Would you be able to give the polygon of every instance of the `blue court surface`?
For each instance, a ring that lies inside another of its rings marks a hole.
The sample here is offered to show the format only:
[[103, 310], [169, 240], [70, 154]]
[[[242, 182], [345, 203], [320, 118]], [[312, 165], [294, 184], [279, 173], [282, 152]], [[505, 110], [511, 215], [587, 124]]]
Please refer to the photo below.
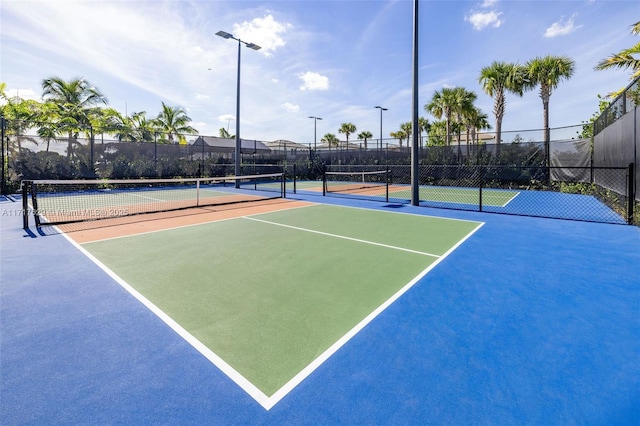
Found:
[[485, 224], [347, 342], [271, 408], [267, 410], [77, 248], [62, 234], [23, 231], [18, 202], [1, 201], [0, 374], [0, 425], [43, 424], [170, 424], [263, 425], [335, 424], [540, 425], [640, 425], [640, 228], [632, 226], [468, 212], [299, 194], [289, 198], [407, 214], [435, 216], [481, 222]]

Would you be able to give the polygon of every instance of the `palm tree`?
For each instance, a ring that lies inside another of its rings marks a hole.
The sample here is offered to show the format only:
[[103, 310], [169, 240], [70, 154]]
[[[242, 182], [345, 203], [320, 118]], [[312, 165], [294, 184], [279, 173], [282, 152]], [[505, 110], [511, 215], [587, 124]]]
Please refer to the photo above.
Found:
[[[612, 55], [598, 63], [594, 69], [597, 70], [603, 70], [612, 68], [633, 69], [632, 80], [640, 76], [640, 42], [629, 48], [624, 49], [617, 53]], [[640, 35], [640, 20], [631, 26], [631, 33], [634, 35]]]
[[435, 118], [440, 119], [444, 118], [446, 125], [446, 144], [450, 145], [451, 141], [450, 137], [451, 133], [450, 129], [452, 116], [453, 107], [455, 104], [455, 92], [453, 88], [444, 88], [440, 91], [435, 91], [431, 101], [424, 107], [426, 111], [432, 114]]
[[146, 117], [146, 111], [141, 111], [139, 112], [134, 112], [131, 117], [130, 120], [132, 127], [132, 135], [136, 141], [149, 142], [153, 141], [154, 137], [153, 136], [155, 132], [155, 120], [148, 120]]
[[446, 144], [446, 130], [447, 126], [445, 121], [441, 120], [433, 122], [430, 126], [427, 145], [431, 146], [444, 145]]
[[517, 64], [495, 61], [489, 66], [483, 68], [480, 73], [479, 81], [486, 94], [494, 98], [494, 104], [493, 111], [495, 118], [496, 142], [498, 151], [502, 135], [502, 123], [505, 112], [506, 101], [505, 100], [505, 92], [508, 91], [522, 97], [525, 86], [524, 76], [525, 68]]
[[25, 131], [32, 127], [39, 116], [42, 109], [41, 104], [33, 100], [25, 100], [17, 97], [6, 98], [6, 104], [2, 105], [2, 114], [6, 120], [5, 123], [7, 134], [12, 134], [16, 136], [17, 153], [22, 152], [22, 142], [24, 138], [36, 144], [35, 139], [25, 136]]
[[57, 109], [59, 128], [65, 130], [68, 135], [68, 141], [67, 158], [71, 156], [73, 144], [77, 139], [79, 132], [84, 129], [85, 131], [91, 124], [91, 116], [97, 114], [98, 108], [95, 107], [99, 104], [107, 104], [108, 102], [105, 96], [95, 87], [83, 78], [77, 78], [68, 82], [58, 77], [53, 77], [42, 81], [43, 97], [46, 101], [53, 103]]
[[483, 112], [479, 108], [475, 108], [467, 114], [464, 119], [467, 132], [471, 132], [471, 138], [472, 144], [477, 144], [477, 132], [479, 131], [492, 129], [488, 119], [488, 115]]
[[422, 142], [422, 134], [423, 132], [428, 133], [431, 126], [428, 120], [429, 119], [427, 119], [423, 117], [419, 117], [418, 120], [418, 135], [420, 145]]
[[235, 135], [231, 135], [228, 130], [223, 127], [219, 129], [219, 136], [222, 138], [230, 139], [234, 139], [235, 137]]
[[346, 137], [346, 146], [348, 150], [349, 135], [356, 132], [357, 130], [356, 126], [354, 124], [350, 123], [342, 123], [340, 128], [338, 130], [339, 133], [344, 133]]
[[331, 133], [327, 133], [322, 137], [321, 142], [326, 143], [329, 147], [334, 146], [338, 146], [339, 142], [339, 140], [335, 135]]
[[112, 108], [104, 108], [102, 112], [104, 122], [101, 130], [116, 137], [120, 141], [130, 141], [135, 140], [133, 133], [133, 126], [130, 118], [121, 114], [120, 112]]
[[457, 137], [458, 153], [461, 154], [461, 133], [464, 122], [464, 116], [472, 113], [475, 108], [474, 103], [478, 96], [473, 92], [468, 91], [461, 87], [456, 87], [454, 90], [455, 102], [452, 111], [455, 116], [455, 119], [458, 124], [456, 133]]
[[532, 88], [538, 85], [540, 85], [539, 94], [543, 104], [543, 120], [544, 132], [545, 152], [548, 163], [549, 160], [549, 144], [550, 140], [549, 121], [549, 102], [552, 91], [556, 89], [559, 83], [564, 79], [569, 79], [573, 74], [575, 66], [575, 62], [567, 56], [555, 56], [549, 55], [544, 57], [537, 57], [526, 63], [527, 77], [527, 86]]
[[367, 147], [367, 143], [368, 139], [372, 138], [373, 136], [371, 132], [369, 131], [363, 131], [359, 133], [357, 137], [362, 140], [364, 140], [364, 148], [366, 151]]
[[403, 139], [408, 138], [408, 134], [407, 134], [402, 130], [401, 130], [394, 132], [390, 132], [389, 136], [390, 135], [392, 138], [396, 138], [400, 141], [399, 142], [400, 147], [402, 147]]
[[174, 143], [174, 135], [189, 134], [196, 134], [199, 132], [189, 125], [191, 119], [181, 107], [171, 107], [162, 102], [162, 110], [158, 115], [156, 121], [159, 131], [167, 135], [169, 143]]
[[479, 108], [475, 107], [464, 115], [463, 119], [466, 130], [467, 150], [467, 156], [469, 156], [469, 151], [470, 145], [477, 145], [477, 131], [491, 128], [489, 123], [487, 114], [483, 113]]
[[56, 123], [56, 106], [49, 102], [39, 103], [36, 114], [34, 114], [33, 119], [37, 124], [37, 135], [46, 141], [46, 152], [48, 152], [50, 148], [50, 142], [58, 136], [58, 131]]
[[[404, 133], [405, 136], [407, 140], [407, 146], [411, 145], [410, 144], [410, 137], [412, 134], [412, 122], [405, 122], [400, 125], [400, 129], [402, 133]], [[402, 146], [402, 140], [400, 140], [400, 146]]]

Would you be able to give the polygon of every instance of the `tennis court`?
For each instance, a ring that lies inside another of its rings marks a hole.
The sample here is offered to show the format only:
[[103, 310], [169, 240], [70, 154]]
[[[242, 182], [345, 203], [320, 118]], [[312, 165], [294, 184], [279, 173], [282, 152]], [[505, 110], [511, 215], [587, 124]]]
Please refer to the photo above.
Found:
[[[18, 217], [2, 217], [2, 400], [0, 418], [3, 424], [39, 423], [394, 424], [543, 424], [635, 424], [638, 420], [640, 333], [639, 307], [640, 235], [636, 227], [451, 211], [301, 193], [249, 202], [214, 204], [133, 216], [47, 226], [25, 235]], [[2, 202], [4, 212], [17, 203]]]
[[[528, 189], [511, 189], [484, 187], [478, 182], [466, 181], [467, 186], [444, 186], [431, 183], [419, 185], [417, 194], [419, 206], [447, 209], [477, 211], [528, 216], [568, 219], [619, 224], [629, 223], [630, 214], [628, 205], [622, 206], [618, 199], [605, 201], [607, 197], [575, 193]], [[301, 192], [314, 193], [322, 192], [326, 196], [402, 204], [409, 203], [413, 199], [411, 185], [391, 182], [395, 179], [391, 170], [372, 171], [337, 171], [325, 172], [323, 181], [296, 182], [296, 186]]]
[[[82, 248], [122, 280], [123, 285], [157, 312], [190, 341], [197, 340], [196, 347], [206, 347], [203, 353], [233, 378], [262, 405], [269, 408], [318, 364], [335, 352], [348, 336], [364, 326], [375, 314], [405, 291], [422, 275], [480, 226], [478, 222], [411, 216], [341, 207], [312, 205], [276, 212], [245, 216], [202, 224], [130, 236], [82, 243]], [[296, 247], [283, 253], [280, 247]]]
[[[323, 191], [323, 184], [326, 192], [336, 196], [352, 197], [366, 199], [382, 199], [393, 202], [404, 202], [411, 199], [411, 188], [409, 184], [391, 184], [387, 185], [385, 181], [349, 180], [355, 173], [344, 173], [349, 178], [345, 180], [309, 181], [300, 181], [295, 184], [301, 190], [319, 192]], [[419, 188], [419, 200], [426, 202], [440, 203], [444, 204], [477, 206], [481, 201], [485, 206], [504, 208], [521, 192], [516, 190], [483, 189], [482, 200], [477, 188], [427, 186], [422, 184]], [[381, 173], [370, 172], [366, 174], [377, 175]], [[365, 175], [362, 171], [359, 175]]]

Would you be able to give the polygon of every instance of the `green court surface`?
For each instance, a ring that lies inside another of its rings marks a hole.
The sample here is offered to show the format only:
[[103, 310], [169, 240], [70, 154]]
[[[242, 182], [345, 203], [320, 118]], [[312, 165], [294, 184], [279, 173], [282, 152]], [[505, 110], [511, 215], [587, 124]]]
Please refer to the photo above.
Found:
[[204, 224], [83, 244], [83, 248], [130, 287], [130, 291], [178, 324], [175, 328], [200, 350], [200, 343], [212, 355], [208, 357], [253, 396], [268, 399], [301, 381], [313, 366], [329, 356], [405, 291], [481, 226], [479, 222], [439, 218], [326, 205], [313, 205], [289, 210], [236, 218]]
[[[476, 205], [480, 204], [480, 193], [479, 188], [449, 187], [438, 186], [419, 186], [419, 200], [439, 202], [449, 204], [463, 204]], [[362, 188], [357, 188], [358, 182], [342, 181], [332, 181], [327, 183], [332, 188], [331, 192], [335, 192], [342, 195], [378, 198], [385, 193], [385, 185], [379, 183], [368, 186], [364, 184]], [[519, 191], [487, 188], [482, 190], [482, 204], [487, 206], [504, 207], [519, 195]], [[389, 199], [411, 200], [411, 186], [402, 184], [389, 184]], [[321, 190], [323, 182], [304, 181], [296, 183], [299, 189], [316, 189]], [[351, 185], [355, 188], [342, 192], [339, 187], [349, 188]], [[379, 193], [374, 194], [370, 191], [375, 188], [379, 189]]]
[[[435, 186], [419, 186], [419, 196], [420, 200], [436, 201], [437, 202], [463, 204], [478, 205], [480, 201], [480, 193], [478, 188], [445, 187]], [[510, 191], [490, 189], [484, 189], [482, 192], [482, 204], [487, 206], [504, 207], [518, 195], [519, 191]], [[403, 187], [391, 185], [389, 189], [389, 197], [394, 198], [411, 199], [411, 191], [410, 187]]]

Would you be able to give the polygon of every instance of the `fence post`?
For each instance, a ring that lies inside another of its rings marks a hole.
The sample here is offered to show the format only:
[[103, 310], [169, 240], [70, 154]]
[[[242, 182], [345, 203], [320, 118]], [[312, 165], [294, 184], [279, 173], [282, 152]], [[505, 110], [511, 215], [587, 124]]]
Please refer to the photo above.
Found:
[[7, 191], [6, 186], [6, 181], [5, 162], [6, 158], [8, 164], [8, 145], [7, 148], [7, 157], [5, 157], [5, 124], [6, 122], [4, 116], [0, 116], [0, 146], [1, 150], [2, 158], [0, 185], [0, 195], [6, 195]]
[[89, 157], [91, 172], [91, 178], [94, 179], [96, 178], [96, 170], [94, 158], [95, 152], [94, 154], [95, 144], [94, 140], [95, 136], [93, 131], [93, 127], [91, 125], [89, 126], [90, 132], [90, 159]]
[[628, 177], [627, 200], [628, 204], [627, 209], [627, 218], [629, 224], [633, 224], [634, 220], [634, 215], [635, 193], [635, 184], [634, 163], [630, 163], [628, 167]]
[[479, 211], [482, 212], [483, 206], [483, 196], [484, 176], [484, 167], [482, 164], [480, 167], [480, 174], [479, 195]]

